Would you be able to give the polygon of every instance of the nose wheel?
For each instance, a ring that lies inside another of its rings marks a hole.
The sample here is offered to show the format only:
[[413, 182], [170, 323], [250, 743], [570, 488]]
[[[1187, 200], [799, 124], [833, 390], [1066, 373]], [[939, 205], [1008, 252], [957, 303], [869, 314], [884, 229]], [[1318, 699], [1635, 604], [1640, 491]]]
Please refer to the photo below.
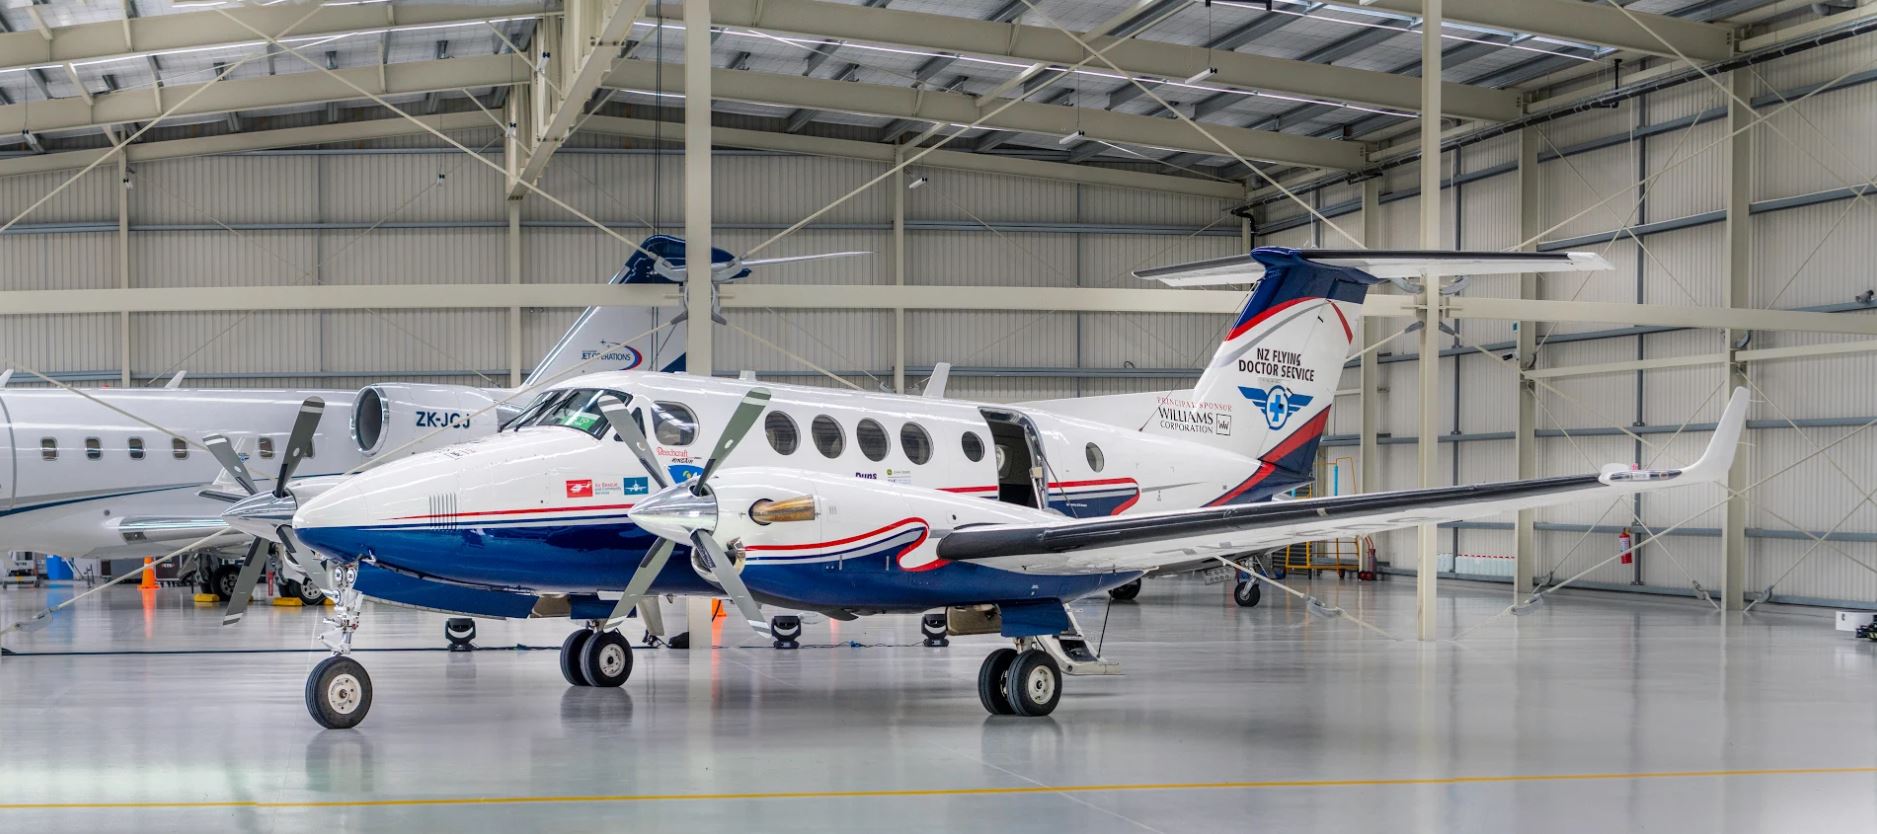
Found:
[[563, 644], [560, 656], [560, 668], [565, 679], [573, 686], [617, 687], [624, 684], [632, 672], [633, 662], [631, 643], [617, 631], [588, 628], [571, 633]]
[[326, 729], [346, 729], [359, 725], [369, 712], [373, 696], [372, 682], [362, 664], [349, 656], [351, 640], [361, 621], [363, 597], [354, 587], [358, 569], [356, 564], [337, 565], [332, 572], [334, 607], [325, 621], [330, 628], [319, 637], [335, 653], [314, 667], [307, 680], [304, 694], [308, 712], [316, 722]]

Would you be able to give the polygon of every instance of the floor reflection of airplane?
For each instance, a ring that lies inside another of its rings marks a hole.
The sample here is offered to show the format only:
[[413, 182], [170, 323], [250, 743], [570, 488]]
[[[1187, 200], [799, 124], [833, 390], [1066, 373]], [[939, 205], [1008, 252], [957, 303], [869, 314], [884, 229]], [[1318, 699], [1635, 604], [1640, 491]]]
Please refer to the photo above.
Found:
[[[412, 453], [488, 434], [519, 408], [502, 404], [514, 390], [451, 385], [385, 383], [354, 390], [106, 389], [80, 393], [52, 388], [7, 387], [0, 382], [0, 540], [17, 549], [103, 559], [139, 557], [164, 551], [162, 544], [195, 540], [224, 527], [220, 516], [237, 484], [215, 481], [224, 470], [199, 442], [213, 432], [227, 437], [238, 456], [270, 475], [291, 446], [288, 430], [310, 396], [326, 406], [307, 439], [308, 459], [298, 473], [302, 477], [341, 473], [377, 456]], [[640, 337], [673, 312], [654, 308], [605, 307], [588, 309], [530, 372], [524, 391], [575, 373], [614, 369], [683, 369], [682, 324]], [[204, 590], [232, 599], [246, 542], [201, 553], [197, 571]], [[670, 282], [671, 266], [636, 253], [612, 283]], [[381, 599], [423, 594], [422, 586], [369, 572], [362, 587]], [[313, 602], [321, 595], [286, 564], [279, 592]], [[682, 263], [682, 241], [660, 235], [641, 244], [650, 253]], [[717, 259], [728, 266], [736, 261], [719, 249]]]
[[[505, 594], [590, 623], [570, 636], [561, 650], [562, 672], [575, 684], [618, 686], [631, 672], [630, 644], [608, 625], [648, 593], [727, 595], [755, 629], [767, 627], [761, 604], [816, 611], [841, 619], [881, 612], [948, 609], [954, 633], [999, 633], [1017, 642], [985, 659], [979, 696], [993, 714], [1044, 715], [1058, 703], [1062, 675], [1112, 673], [1084, 640], [1065, 603], [1132, 581], [1149, 569], [1309, 540], [1490, 515], [1518, 508], [1715, 480], [1727, 470], [1744, 420], [1745, 392], [1736, 392], [1707, 453], [1687, 469], [1633, 471], [1621, 464], [1587, 475], [1280, 502], [1266, 500], [1307, 480], [1365, 292], [1380, 274], [1524, 272], [1593, 268], [1595, 256], [1443, 253], [1316, 253], [1261, 248], [1250, 256], [1158, 272], [1179, 281], [1259, 282], [1193, 391], [1104, 398], [1074, 416], [1037, 409], [653, 373], [600, 373], [554, 385], [498, 434], [380, 466], [306, 501], [293, 517], [293, 534], [328, 561], [339, 599], [326, 640], [336, 653], [314, 669], [306, 688], [309, 710], [324, 727], [354, 726], [370, 708], [370, 677], [346, 652], [360, 620], [354, 583], [362, 566], [445, 586]], [[244, 504], [229, 508], [229, 522], [244, 528], [280, 522]], [[760, 424], [760, 442], [742, 442]]]

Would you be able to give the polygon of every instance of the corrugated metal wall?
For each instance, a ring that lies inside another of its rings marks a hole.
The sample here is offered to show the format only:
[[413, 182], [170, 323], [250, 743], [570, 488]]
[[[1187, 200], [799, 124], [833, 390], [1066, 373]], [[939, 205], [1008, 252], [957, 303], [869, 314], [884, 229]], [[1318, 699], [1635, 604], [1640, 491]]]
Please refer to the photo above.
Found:
[[[1877, 400], [1862, 381], [1877, 376], [1877, 353], [1753, 363], [1754, 407], [1744, 453], [1750, 473], [1749, 589], [1775, 585], [1775, 597], [1877, 603], [1877, 506], [1863, 498], [1877, 486], [1877, 434], [1859, 428], [1877, 417]], [[1538, 198], [1545, 242], [1708, 214], [1724, 208], [1726, 177], [1726, 94], [1710, 83], [1696, 83], [1543, 125]], [[1708, 365], [1547, 379], [1538, 397], [1541, 475], [1591, 471], [1605, 462], [1688, 463], [1704, 449], [1709, 432], [1676, 428], [1716, 421], [1726, 396], [1723, 367]], [[1750, 306], [1776, 308], [1845, 304], [1876, 287], [1869, 268], [1877, 259], [1877, 201], [1866, 198], [1761, 211], [1752, 217]], [[1783, 198], [1863, 184], [1877, 161], [1864, 129], [1877, 110], [1877, 83], [1819, 93], [1750, 130], [1752, 200]], [[1657, 233], [1576, 244], [1610, 259], [1614, 272], [1540, 278], [1541, 298], [1706, 307], [1726, 304], [1724, 227], [1709, 221]], [[1676, 532], [1644, 548], [1636, 567], [1611, 562], [1584, 575], [1586, 581], [1678, 589], [1719, 587], [1722, 489], [1707, 486], [1629, 500], [1552, 507], [1537, 514], [1542, 524], [1634, 526], [1639, 538], [1672, 527]], [[1442, 432], [1461, 432], [1442, 443], [1441, 472], [1466, 483], [1515, 477], [1514, 443], [1496, 438], [1517, 425], [1516, 373], [1506, 363], [1476, 351], [1442, 361]], [[1459, 245], [1496, 250], [1518, 244], [1516, 173], [1471, 180], [1442, 192], [1449, 221], [1457, 204]], [[1722, 353], [1723, 334], [1704, 330], [1543, 344], [1540, 368]], [[1877, 41], [1860, 39], [1758, 67], [1755, 97], [1839, 79], [1877, 58]], [[1539, 574], [1563, 579], [1605, 559], [1617, 550], [1612, 532], [1539, 531]], [[1417, 363], [1383, 363], [1381, 431], [1406, 441], [1418, 431]], [[1402, 167], [1385, 175], [1384, 199], [1381, 246], [1413, 247], [1418, 235], [1417, 171]], [[1468, 147], [1443, 159], [1444, 176], [1516, 163], [1516, 135]], [[1420, 483], [1414, 444], [1403, 442], [1382, 445], [1381, 488], [1408, 488]], [[1511, 530], [1467, 528], [1443, 533], [1443, 548], [1465, 553], [1510, 554]], [[1503, 344], [1515, 338], [1509, 322], [1463, 321], [1457, 345]], [[1830, 334], [1754, 333], [1751, 348], [1830, 343], [1856, 338]], [[1259, 244], [1303, 246], [1325, 239], [1319, 224], [1307, 223], [1260, 237]], [[1474, 278], [1465, 295], [1515, 297], [1516, 276]], [[1358, 400], [1345, 395], [1329, 429], [1336, 436], [1356, 433]], [[1413, 563], [1410, 535], [1381, 537], [1381, 552]], [[1545, 325], [1541, 337], [1610, 329], [1596, 322]], [[1360, 193], [1341, 185], [1312, 198], [1319, 207], [1354, 201]], [[1634, 139], [1639, 128], [1692, 118], [1708, 120]], [[1300, 219], [1302, 208], [1273, 204], [1267, 224]], [[1387, 350], [1411, 358], [1417, 345], [1405, 338]], [[1355, 445], [1328, 447], [1325, 458], [1356, 455]], [[1334, 218], [1347, 228], [1361, 225], [1359, 212]], [[1405, 322], [1368, 320], [1388, 334]], [[1805, 533], [1849, 537], [1819, 544]], [[1639, 442], [1615, 427], [1642, 431]], [[1342, 387], [1358, 386], [1352, 370]]]

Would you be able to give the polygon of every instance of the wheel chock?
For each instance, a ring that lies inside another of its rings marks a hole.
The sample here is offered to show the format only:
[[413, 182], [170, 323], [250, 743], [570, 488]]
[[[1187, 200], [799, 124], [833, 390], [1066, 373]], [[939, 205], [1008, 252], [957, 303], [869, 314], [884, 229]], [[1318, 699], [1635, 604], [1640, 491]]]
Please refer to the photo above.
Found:
[[271, 599], [271, 605], [278, 607], [302, 607], [303, 603], [298, 598], [292, 597], [276, 597]]
[[210, 605], [218, 603], [221, 601], [220, 597], [211, 593], [195, 593], [192, 598], [194, 603], [202, 605]]

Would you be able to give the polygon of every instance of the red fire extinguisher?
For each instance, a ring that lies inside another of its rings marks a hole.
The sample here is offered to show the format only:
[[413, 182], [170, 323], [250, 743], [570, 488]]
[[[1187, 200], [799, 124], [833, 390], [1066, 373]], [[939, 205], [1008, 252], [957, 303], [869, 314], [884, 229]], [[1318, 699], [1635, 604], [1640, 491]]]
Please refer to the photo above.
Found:
[[1626, 527], [1619, 535], [1619, 540], [1620, 563], [1626, 565], [1633, 563], [1633, 538], [1630, 530]]

